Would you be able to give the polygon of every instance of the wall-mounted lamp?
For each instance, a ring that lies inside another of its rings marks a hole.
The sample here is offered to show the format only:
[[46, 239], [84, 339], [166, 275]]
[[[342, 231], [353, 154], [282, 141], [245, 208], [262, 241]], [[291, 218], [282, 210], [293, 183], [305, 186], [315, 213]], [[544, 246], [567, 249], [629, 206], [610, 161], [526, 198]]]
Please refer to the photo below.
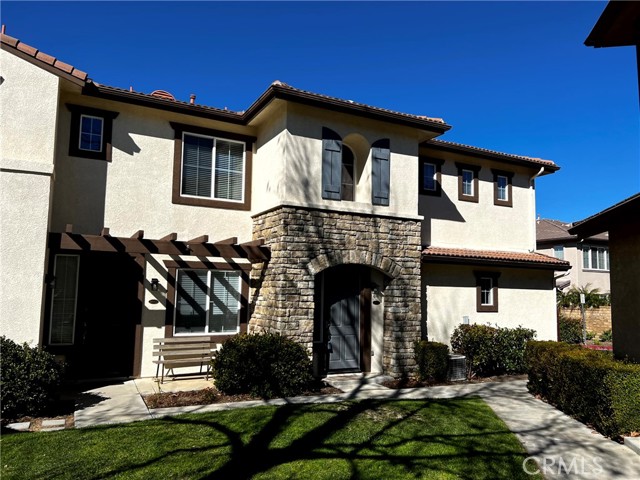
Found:
[[469, 316], [463, 316], [463, 324], [465, 325], [469, 325], [470, 321]]
[[159, 280], [156, 278], [152, 278], [151, 283], [151, 290], [154, 291], [158, 291], [159, 289]]
[[372, 293], [372, 301], [373, 305], [380, 305], [383, 297], [383, 294], [380, 289], [380, 286], [376, 284], [371, 285]]

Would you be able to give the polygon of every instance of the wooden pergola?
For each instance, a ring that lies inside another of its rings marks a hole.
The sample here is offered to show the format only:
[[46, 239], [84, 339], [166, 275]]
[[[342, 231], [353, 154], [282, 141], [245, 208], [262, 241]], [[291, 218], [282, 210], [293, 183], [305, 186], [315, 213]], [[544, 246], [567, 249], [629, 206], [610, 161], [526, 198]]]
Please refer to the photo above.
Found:
[[110, 236], [109, 228], [103, 228], [100, 235], [73, 233], [73, 225], [67, 224], [64, 232], [50, 232], [48, 238], [48, 247], [53, 250], [67, 250], [87, 252], [104, 252], [140, 254], [188, 255], [202, 257], [219, 257], [227, 259], [246, 259], [253, 263], [268, 261], [270, 257], [270, 248], [264, 245], [264, 239], [238, 243], [237, 236], [214, 242], [209, 242], [209, 235], [203, 235], [186, 241], [178, 240], [177, 233], [170, 233], [159, 239], [148, 239], [144, 237], [144, 230], [139, 230], [129, 237]]

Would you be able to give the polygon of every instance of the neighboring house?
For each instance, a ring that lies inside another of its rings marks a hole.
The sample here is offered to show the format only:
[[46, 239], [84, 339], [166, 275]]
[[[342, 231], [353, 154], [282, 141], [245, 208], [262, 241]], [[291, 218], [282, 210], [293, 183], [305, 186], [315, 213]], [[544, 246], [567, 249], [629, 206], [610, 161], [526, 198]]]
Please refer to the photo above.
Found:
[[537, 252], [567, 261], [571, 264], [571, 270], [557, 275], [556, 287], [565, 291], [572, 286], [581, 287], [588, 285], [590, 289], [598, 289], [601, 294], [610, 293], [608, 234], [604, 232], [589, 238], [582, 240], [568, 232], [572, 224], [550, 219], [538, 219], [536, 223], [537, 231]]
[[611, 251], [612, 332], [614, 354], [620, 358], [628, 357], [636, 362], [640, 362], [640, 319], [638, 315], [640, 308], [640, 193], [631, 197], [595, 215], [576, 223], [569, 231], [581, 238], [587, 238], [605, 231], [609, 231], [609, 243]]
[[608, 3], [594, 27], [584, 43], [587, 46], [598, 48], [629, 46], [635, 46], [636, 50], [636, 62], [638, 74], [638, 87], [640, 96], [640, 2], [634, 1], [620, 1], [616, 0]]
[[1, 332], [16, 340], [42, 344], [67, 360], [75, 376], [149, 376], [155, 373], [152, 362], [153, 338], [204, 334], [219, 342], [244, 331], [276, 331], [295, 338], [312, 352], [316, 374], [341, 371], [385, 372], [394, 376], [414, 368], [413, 343], [423, 337], [448, 342], [452, 330], [463, 321], [535, 328], [540, 339], [556, 339], [554, 271], [568, 269], [568, 263], [535, 252], [535, 179], [559, 170], [552, 161], [501, 153], [434, 139], [451, 128], [443, 120], [400, 113], [312, 93], [274, 82], [244, 113], [179, 101], [163, 90], [147, 94], [100, 85], [85, 73], [7, 35], [2, 35], [2, 70], [0, 144], [2, 290], [0, 294]]

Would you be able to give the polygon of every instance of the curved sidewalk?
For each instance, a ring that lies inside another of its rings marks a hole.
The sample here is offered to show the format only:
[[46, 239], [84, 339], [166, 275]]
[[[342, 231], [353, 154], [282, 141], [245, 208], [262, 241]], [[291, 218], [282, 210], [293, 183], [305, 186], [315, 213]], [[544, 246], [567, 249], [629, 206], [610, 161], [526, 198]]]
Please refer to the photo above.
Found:
[[[346, 393], [342, 394], [208, 405], [154, 409], [148, 409], [141, 398], [141, 393], [150, 393], [143, 388], [143, 380], [132, 380], [122, 384], [103, 387], [87, 393], [106, 399], [76, 412], [76, 426], [79, 428], [106, 423], [119, 423], [187, 413], [200, 413], [267, 405], [319, 403], [333, 403], [346, 400], [385, 399], [395, 400], [479, 397], [483, 399], [516, 435], [547, 478], [596, 479], [640, 479], [640, 456], [624, 446], [608, 439], [528, 393], [525, 380], [454, 385], [396, 390], [391, 390], [376, 384], [361, 382], [346, 382], [340, 386]], [[533, 460], [526, 464], [530, 472], [537, 469]]]

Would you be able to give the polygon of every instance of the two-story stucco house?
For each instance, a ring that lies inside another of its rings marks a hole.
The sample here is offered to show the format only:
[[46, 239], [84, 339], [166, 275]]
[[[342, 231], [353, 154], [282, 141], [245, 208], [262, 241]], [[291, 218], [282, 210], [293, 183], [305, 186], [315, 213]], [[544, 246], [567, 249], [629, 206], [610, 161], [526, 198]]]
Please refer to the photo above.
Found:
[[542, 339], [556, 339], [554, 271], [569, 267], [566, 262], [535, 253], [535, 179], [559, 170], [552, 161], [495, 152], [435, 139], [451, 128], [441, 119], [405, 114], [312, 93], [275, 81], [245, 112], [234, 112], [176, 100], [163, 90], [147, 94], [100, 85], [83, 72], [4, 34], [1, 55], [1, 240], [2, 288], [0, 295], [2, 333], [16, 340], [42, 344], [66, 359], [72, 372], [81, 377], [154, 375], [153, 338], [186, 335], [208, 335], [219, 342], [243, 331], [277, 331], [294, 338], [310, 349], [317, 375], [341, 371], [382, 372], [394, 375], [413, 369], [413, 341], [424, 337], [448, 343], [452, 330], [463, 321], [534, 328]]
[[537, 227], [537, 252], [568, 261], [571, 265], [571, 269], [564, 274], [557, 274], [556, 287], [563, 291], [573, 286], [580, 287], [589, 285], [589, 289], [598, 289], [599, 293], [606, 294], [610, 292], [610, 277], [609, 273], [610, 267], [608, 241], [608, 233], [604, 232], [583, 240], [569, 233], [572, 224], [552, 219], [538, 219], [536, 223]]

